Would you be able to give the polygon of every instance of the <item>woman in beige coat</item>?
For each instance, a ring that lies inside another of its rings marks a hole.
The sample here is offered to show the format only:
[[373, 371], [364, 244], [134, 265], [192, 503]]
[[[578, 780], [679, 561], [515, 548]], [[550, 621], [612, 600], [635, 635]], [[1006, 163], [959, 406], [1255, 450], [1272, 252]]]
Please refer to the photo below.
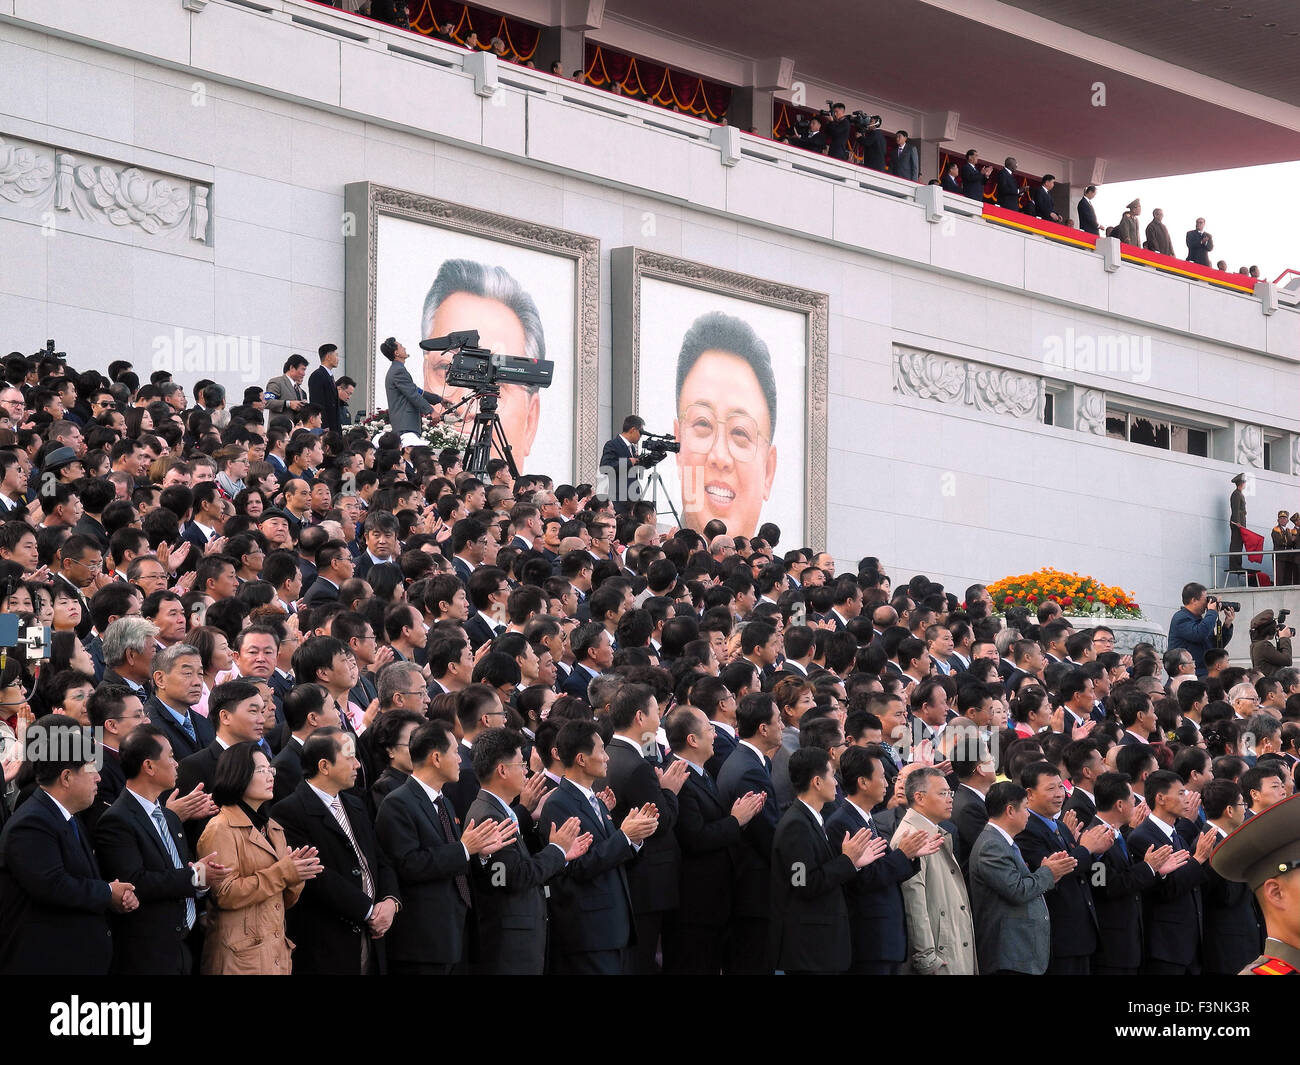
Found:
[[315, 848], [288, 849], [282, 828], [265, 813], [265, 805], [272, 798], [275, 770], [254, 742], [234, 744], [222, 753], [214, 773], [212, 795], [220, 809], [199, 838], [200, 854], [217, 853], [219, 863], [233, 870], [221, 883], [209, 886], [207, 931], [202, 960], [203, 974], [290, 974], [293, 945], [285, 935], [285, 911], [297, 901], [305, 882], [322, 871]]

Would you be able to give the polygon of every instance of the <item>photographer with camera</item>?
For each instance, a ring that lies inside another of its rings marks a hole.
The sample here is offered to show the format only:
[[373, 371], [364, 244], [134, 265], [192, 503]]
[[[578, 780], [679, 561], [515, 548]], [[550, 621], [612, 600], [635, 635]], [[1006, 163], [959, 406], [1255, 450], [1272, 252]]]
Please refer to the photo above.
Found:
[[787, 136], [787, 140], [790, 145], [820, 154], [826, 154], [829, 147], [829, 141], [826, 134], [822, 128], [822, 119], [820, 115], [815, 115], [803, 122], [796, 122], [795, 128]]
[[830, 104], [829, 116], [823, 111], [819, 117], [824, 124], [824, 131], [829, 141], [828, 153], [830, 157], [844, 161], [851, 159], [850, 142], [853, 131], [852, 121], [846, 114], [846, 106], [842, 101]]
[[1204, 585], [1192, 581], [1183, 587], [1181, 595], [1183, 606], [1171, 619], [1168, 640], [1168, 650], [1184, 649], [1190, 652], [1194, 660], [1198, 679], [1204, 679], [1206, 675], [1205, 655], [1208, 650], [1226, 647], [1232, 637], [1235, 614], [1241, 608], [1239, 603], [1220, 602], [1216, 597], [1209, 595]]
[[615, 513], [621, 516], [630, 512], [633, 503], [641, 498], [641, 482], [647, 469], [641, 461], [638, 446], [644, 431], [645, 421], [638, 415], [630, 414], [624, 419], [621, 433], [608, 441], [603, 446], [600, 461], [600, 474], [607, 479], [606, 495], [614, 504]]
[[1252, 667], [1262, 672], [1265, 678], [1271, 677], [1275, 671], [1292, 665], [1292, 640], [1295, 634], [1295, 630], [1285, 624], [1289, 610], [1281, 609], [1275, 617], [1273, 610], [1267, 609], [1255, 615], [1250, 622], [1250, 651]]
[[887, 141], [881, 128], [882, 120], [879, 115], [866, 116], [866, 122], [860, 125], [864, 167], [884, 173], [886, 167]]

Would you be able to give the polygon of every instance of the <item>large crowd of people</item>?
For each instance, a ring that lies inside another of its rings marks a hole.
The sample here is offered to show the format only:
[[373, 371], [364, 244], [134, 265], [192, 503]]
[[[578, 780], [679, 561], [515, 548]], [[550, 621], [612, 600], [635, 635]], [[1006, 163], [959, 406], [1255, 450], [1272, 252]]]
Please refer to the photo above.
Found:
[[1113, 628], [1064, 619], [1058, 605], [1001, 609], [979, 583], [957, 595], [921, 574], [897, 582], [870, 556], [845, 572], [822, 547], [790, 544], [769, 524], [752, 537], [661, 527], [651, 503], [618, 503], [496, 459], [475, 476], [455, 449], [434, 452], [419, 435], [350, 427], [337, 347], [322, 344], [315, 372], [303, 356], [231, 407], [220, 384], [199, 382], [194, 403], [166, 370], [143, 380], [127, 362], [78, 372], [52, 351], [7, 357], [0, 399], [0, 586], [1, 628], [0, 972], [11, 974], [817, 973], [1230, 973], [1249, 965], [1295, 907], [1295, 872], [1281, 893], [1225, 879], [1209, 861], [1218, 841], [1292, 794], [1300, 752], [1300, 671], [1291, 665], [1290, 632], [1269, 613], [1251, 621], [1253, 669], [1228, 664], [1234, 610], [1189, 583], [1163, 655], [1147, 644], [1121, 652]]

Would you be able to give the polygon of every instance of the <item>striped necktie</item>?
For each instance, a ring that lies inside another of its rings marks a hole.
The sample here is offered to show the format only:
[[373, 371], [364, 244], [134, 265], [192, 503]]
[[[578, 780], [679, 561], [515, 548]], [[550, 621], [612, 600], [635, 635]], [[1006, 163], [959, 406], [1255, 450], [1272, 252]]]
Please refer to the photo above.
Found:
[[[171, 835], [161, 808], [155, 805], [151, 813], [151, 817], [164, 843], [175, 869], [181, 869], [183, 865], [174, 841]], [[193, 928], [196, 918], [196, 907], [195, 900], [188, 896], [185, 900], [186, 908], [186, 927], [187, 931]]]

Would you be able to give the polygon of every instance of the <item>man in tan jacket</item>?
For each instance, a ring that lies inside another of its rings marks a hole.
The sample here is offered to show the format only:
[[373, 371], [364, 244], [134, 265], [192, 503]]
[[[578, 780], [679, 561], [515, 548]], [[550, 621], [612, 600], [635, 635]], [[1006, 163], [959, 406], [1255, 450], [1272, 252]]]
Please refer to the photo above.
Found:
[[925, 767], [913, 771], [907, 780], [905, 793], [908, 808], [892, 838], [894, 847], [906, 830], [921, 830], [928, 834], [941, 833], [944, 842], [937, 853], [919, 859], [921, 871], [900, 885], [903, 895], [908, 941], [908, 972], [913, 974], [972, 975], [978, 972], [972, 914], [966, 887], [955, 854], [951, 833], [940, 825], [952, 817], [953, 794], [943, 774], [933, 767]]

